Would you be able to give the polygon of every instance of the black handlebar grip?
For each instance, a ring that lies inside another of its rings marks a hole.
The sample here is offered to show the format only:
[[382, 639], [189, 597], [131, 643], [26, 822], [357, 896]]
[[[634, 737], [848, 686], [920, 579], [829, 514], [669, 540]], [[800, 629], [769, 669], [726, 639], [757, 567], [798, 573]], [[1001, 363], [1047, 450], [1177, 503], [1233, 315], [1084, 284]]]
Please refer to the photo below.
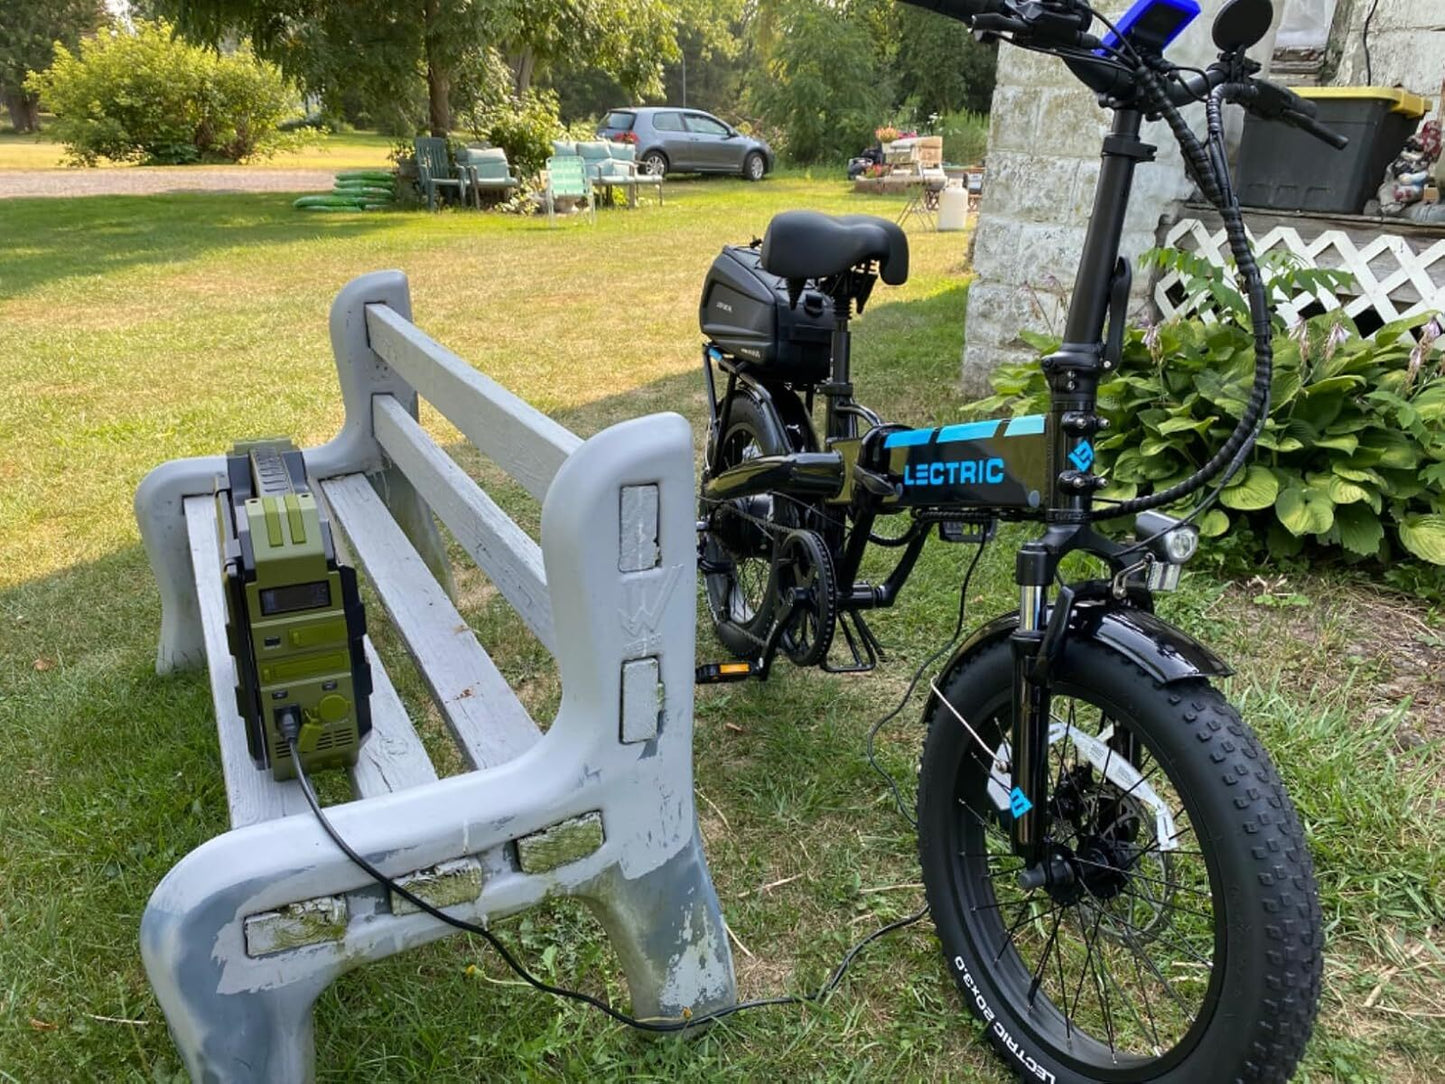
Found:
[[1320, 124], [1311, 117], [1297, 110], [1289, 109], [1281, 113], [1281, 119], [1338, 150], [1344, 150], [1350, 143], [1349, 138]]

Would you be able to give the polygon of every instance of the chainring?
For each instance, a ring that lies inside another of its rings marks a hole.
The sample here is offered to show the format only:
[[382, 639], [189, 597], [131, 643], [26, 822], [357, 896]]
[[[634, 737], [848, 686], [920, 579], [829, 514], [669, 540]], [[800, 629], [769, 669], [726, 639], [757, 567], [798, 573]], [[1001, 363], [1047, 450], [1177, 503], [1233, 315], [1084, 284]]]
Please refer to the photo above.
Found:
[[780, 641], [781, 649], [794, 664], [801, 666], [815, 665], [826, 660], [834, 636], [837, 620], [837, 584], [831, 557], [822, 538], [817, 532], [801, 529], [788, 532], [777, 552], [777, 561], [772, 579], [777, 596], [777, 613], [784, 626]]

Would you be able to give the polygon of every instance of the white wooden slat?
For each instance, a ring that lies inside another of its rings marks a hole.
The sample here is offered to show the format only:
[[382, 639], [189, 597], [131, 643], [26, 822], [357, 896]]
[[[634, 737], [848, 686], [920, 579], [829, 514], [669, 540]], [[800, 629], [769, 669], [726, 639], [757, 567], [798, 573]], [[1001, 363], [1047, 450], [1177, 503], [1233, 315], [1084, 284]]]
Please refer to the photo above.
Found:
[[295, 782], [276, 782], [270, 771], [257, 769], [249, 754], [244, 723], [235, 706], [235, 670], [226, 638], [224, 593], [214, 498], [197, 496], [185, 498], [184, 506], [192, 564], [200, 609], [211, 688], [219, 736], [224, 779], [232, 827], [239, 827], [309, 810], [303, 792]]
[[561, 464], [582, 442], [575, 434], [477, 370], [386, 305], [371, 304], [366, 307], [370, 347], [465, 435], [476, 447], [510, 474], [533, 496], [541, 501]]
[[[373, 678], [372, 708], [373, 733], [363, 745], [357, 764], [351, 770], [353, 789], [358, 797], [400, 790], [434, 781], [438, 778], [369, 636], [363, 641]], [[331, 530], [337, 561], [355, 568], [358, 563], [350, 551], [344, 532], [337, 527]], [[311, 490], [330, 523], [337, 524], [336, 517], [316, 479], [308, 478]]]
[[538, 740], [541, 734], [516, 696], [363, 475], [347, 475], [321, 483], [334, 514], [403, 639], [470, 765], [479, 768], [496, 766], [518, 756]]
[[395, 689], [369, 637], [364, 645], [372, 676], [373, 690], [370, 701], [373, 730], [361, 747], [357, 764], [350, 770], [356, 796], [363, 798], [435, 782], [438, 777]]
[[548, 650], [555, 654], [555, 635], [541, 549], [434, 441], [393, 396], [376, 396], [373, 401], [375, 435], [393, 462], [400, 468], [428, 504]]

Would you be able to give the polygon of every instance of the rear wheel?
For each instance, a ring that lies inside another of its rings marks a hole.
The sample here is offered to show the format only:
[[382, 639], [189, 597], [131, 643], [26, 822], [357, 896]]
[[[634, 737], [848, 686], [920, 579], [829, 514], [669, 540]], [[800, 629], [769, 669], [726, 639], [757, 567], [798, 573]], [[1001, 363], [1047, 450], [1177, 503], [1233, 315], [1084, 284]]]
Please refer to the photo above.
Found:
[[1137, 1082], [1287, 1081], [1302, 1052], [1316, 1013], [1321, 969], [1321, 923], [1312, 868], [1298, 818], [1267, 755], [1233, 708], [1202, 679], [1160, 685], [1124, 656], [1094, 641], [1070, 641], [1056, 666], [1050, 735], [1049, 851], [1064, 874], [1048, 885], [1026, 888], [1018, 881], [1023, 862], [1009, 848], [1009, 770], [1013, 661], [1006, 639], [981, 648], [954, 673], [933, 707], [921, 766], [918, 808], [920, 857], [930, 906], [947, 962], [968, 1006], [986, 1025], [990, 1040], [1013, 1069], [1029, 1080]]
[[665, 155], [661, 151], [653, 150], [646, 153], [640, 160], [641, 171], [648, 176], [664, 177], [667, 172], [669, 164]]
[[[706, 525], [702, 552], [703, 580], [717, 636], [736, 657], [756, 657], [772, 625], [776, 602], [773, 575], [775, 551], [783, 536], [796, 522], [786, 498], [765, 494], [719, 502], [703, 498], [699, 517]], [[760, 408], [750, 399], [738, 394], [727, 409], [729, 427], [721, 439], [717, 460], [719, 472], [764, 455], [784, 454], [791, 449], [775, 445], [761, 416]]]

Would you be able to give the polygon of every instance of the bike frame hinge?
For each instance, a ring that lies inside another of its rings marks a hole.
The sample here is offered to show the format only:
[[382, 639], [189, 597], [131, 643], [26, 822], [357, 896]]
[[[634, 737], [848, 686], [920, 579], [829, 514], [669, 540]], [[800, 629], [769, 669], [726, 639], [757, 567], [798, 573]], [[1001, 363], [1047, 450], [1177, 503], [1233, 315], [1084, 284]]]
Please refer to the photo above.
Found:
[[1065, 431], [1080, 436], [1089, 436], [1100, 430], [1107, 428], [1108, 424], [1107, 420], [1092, 412], [1072, 411], [1067, 411], [1060, 417], [1060, 424]]
[[1112, 132], [1103, 140], [1103, 157], [1128, 157], [1140, 162], [1149, 162], [1155, 159], [1157, 147], [1134, 137], [1125, 136]]
[[818, 384], [815, 389], [817, 393], [827, 396], [842, 397], [849, 397], [853, 395], [854, 387], [851, 382], [828, 381]]
[[1074, 374], [1088, 374], [1097, 373], [1101, 367], [1102, 344], [1063, 343], [1058, 350], [1042, 359], [1040, 365], [1047, 377], [1067, 373]]
[[1061, 472], [1057, 479], [1061, 488], [1075, 492], [1090, 492], [1101, 488], [1107, 485], [1107, 479], [1097, 475], [1083, 471], [1071, 469]]

